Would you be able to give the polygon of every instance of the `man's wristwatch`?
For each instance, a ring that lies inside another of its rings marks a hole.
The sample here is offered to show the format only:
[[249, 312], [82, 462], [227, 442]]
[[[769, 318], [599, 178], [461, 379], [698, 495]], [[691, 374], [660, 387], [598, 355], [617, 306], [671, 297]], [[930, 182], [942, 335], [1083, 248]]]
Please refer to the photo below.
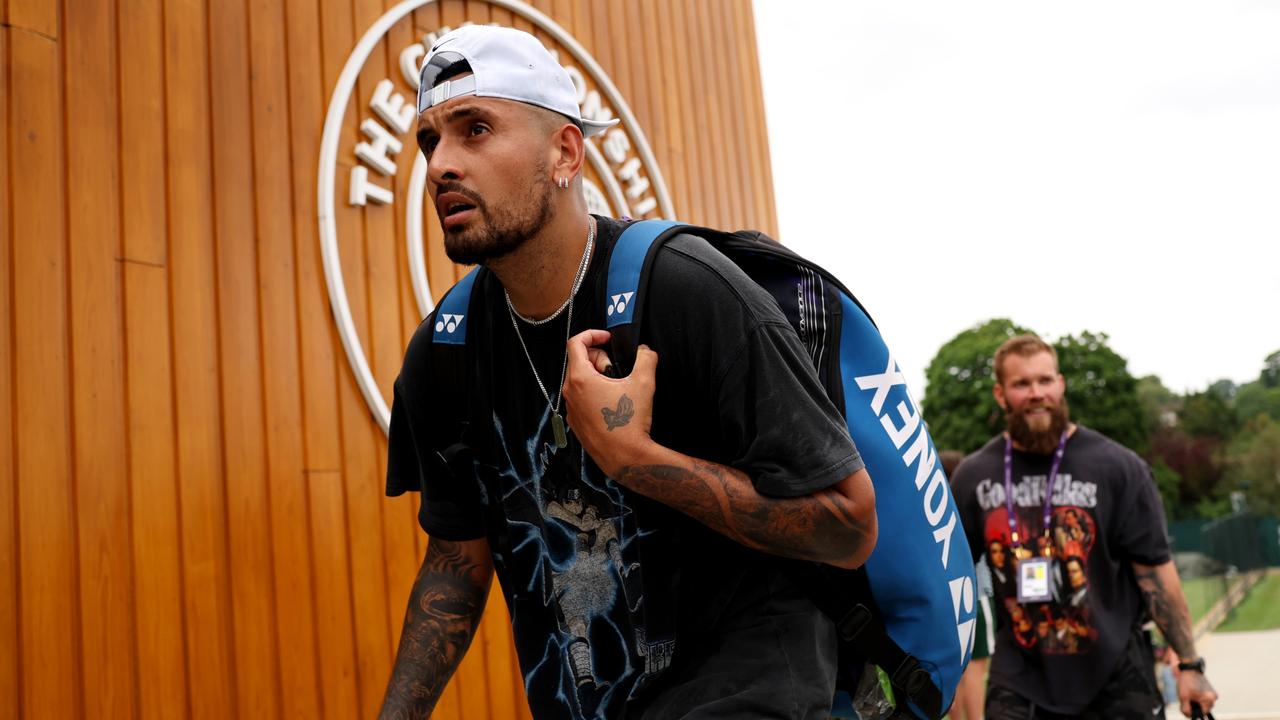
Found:
[[1179, 671], [1195, 671], [1204, 674], [1205, 670], [1205, 661], [1203, 657], [1190, 661], [1179, 662], [1177, 666]]

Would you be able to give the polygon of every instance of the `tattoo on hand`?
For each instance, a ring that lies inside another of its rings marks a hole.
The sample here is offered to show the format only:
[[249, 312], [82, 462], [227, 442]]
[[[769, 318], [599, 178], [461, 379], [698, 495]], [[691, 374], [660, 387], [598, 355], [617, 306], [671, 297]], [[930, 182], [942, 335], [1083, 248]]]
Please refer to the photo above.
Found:
[[471, 641], [483, 611], [489, 583], [487, 568], [479, 568], [465, 556], [458, 543], [431, 539], [427, 554], [412, 591], [400, 642], [381, 717], [428, 717]]
[[624, 393], [618, 401], [616, 409], [611, 409], [606, 407], [601, 409], [603, 417], [607, 430], [611, 431], [616, 428], [624, 426], [630, 422], [634, 415], [634, 402]]

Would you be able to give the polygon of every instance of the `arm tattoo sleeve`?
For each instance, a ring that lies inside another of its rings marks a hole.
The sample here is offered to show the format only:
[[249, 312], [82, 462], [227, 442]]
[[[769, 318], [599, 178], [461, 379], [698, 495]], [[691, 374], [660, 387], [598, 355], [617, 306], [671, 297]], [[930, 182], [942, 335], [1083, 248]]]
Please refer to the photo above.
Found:
[[398, 650], [380, 717], [384, 719], [429, 717], [436, 703], [471, 642], [483, 611], [492, 575], [492, 568], [488, 562], [480, 563], [469, 557], [461, 543], [432, 539], [411, 593]]
[[1158, 566], [1133, 565], [1138, 585], [1150, 614], [1170, 645], [1181, 658], [1197, 658], [1187, 604], [1173, 564], [1169, 562]]
[[787, 557], [824, 562], [840, 561], [858, 554], [869, 539], [869, 523], [857, 515], [849, 500], [832, 490], [821, 490], [811, 495], [792, 498], [773, 498], [760, 495], [745, 474], [732, 468], [694, 459], [687, 466], [671, 465], [628, 466], [621, 469], [619, 480], [632, 489], [681, 511], [714, 530], [748, 547]]

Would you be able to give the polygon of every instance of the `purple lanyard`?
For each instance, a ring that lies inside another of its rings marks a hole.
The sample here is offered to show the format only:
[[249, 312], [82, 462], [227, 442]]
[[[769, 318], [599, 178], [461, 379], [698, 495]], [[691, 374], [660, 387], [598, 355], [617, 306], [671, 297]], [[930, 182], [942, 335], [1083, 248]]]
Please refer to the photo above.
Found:
[[[1016, 528], [1016, 520], [1013, 501], [1012, 484], [1012, 445], [1010, 437], [1006, 434], [1004, 449], [1004, 485], [1006, 496], [1007, 515], [1010, 531], [1012, 546], [1016, 547], [1020, 545], [1018, 534]], [[1069, 429], [1064, 429], [1056, 449], [1044, 492], [1043, 511], [1043, 526], [1046, 536], [1048, 535], [1052, 508], [1052, 493], [1069, 434]]]

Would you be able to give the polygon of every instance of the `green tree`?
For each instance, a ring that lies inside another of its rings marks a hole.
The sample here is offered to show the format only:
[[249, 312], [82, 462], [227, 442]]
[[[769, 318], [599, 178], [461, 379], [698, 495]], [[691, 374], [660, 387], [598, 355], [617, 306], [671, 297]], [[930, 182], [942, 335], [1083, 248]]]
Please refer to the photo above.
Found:
[[1236, 420], [1242, 426], [1260, 415], [1267, 416], [1276, 421], [1280, 421], [1280, 386], [1268, 387], [1260, 380], [1240, 386], [1234, 404]]
[[1180, 427], [1191, 436], [1215, 438], [1223, 442], [1233, 435], [1238, 427], [1236, 413], [1223, 397], [1209, 389], [1202, 392], [1189, 394], [1184, 399], [1179, 418]]
[[1002, 317], [981, 323], [963, 331], [941, 347], [926, 369], [926, 389], [922, 410], [938, 448], [956, 449], [966, 453], [974, 451], [1003, 428], [1003, 416], [992, 396], [993, 377], [992, 360], [995, 351], [1008, 338], [1030, 331]]
[[1265, 357], [1264, 366], [1259, 379], [1265, 387], [1272, 388], [1276, 388], [1280, 387], [1280, 349]]
[[1148, 429], [1138, 391], [1138, 382], [1127, 369], [1127, 361], [1108, 346], [1107, 334], [1084, 331], [1075, 336], [1067, 335], [1053, 344], [1059, 355], [1060, 369], [1066, 380], [1066, 393], [1074, 420], [1095, 429], [1140, 454], [1148, 450]]
[[1179, 498], [1181, 479], [1177, 472], [1171, 468], [1160, 458], [1156, 458], [1151, 467], [1155, 481], [1161, 497], [1166, 519], [1171, 521], [1181, 515], [1179, 508]]
[[1256, 512], [1264, 514], [1280, 514], [1280, 424], [1267, 415], [1258, 415], [1247, 423], [1232, 443], [1228, 451], [1229, 478], [1232, 486], [1244, 490], [1248, 498], [1249, 507]]
[[1239, 388], [1231, 379], [1222, 379], [1215, 382], [1209, 386], [1208, 391], [1217, 395], [1223, 400], [1229, 404], [1234, 400]]
[[1229, 511], [1229, 502], [1225, 499], [1230, 488], [1221, 440], [1213, 437], [1190, 435], [1179, 427], [1165, 427], [1152, 434], [1149, 455], [1152, 465], [1165, 464], [1179, 477], [1177, 505], [1172, 516], [1178, 519], [1189, 517], [1216, 517], [1218, 513]]
[[1176, 422], [1176, 411], [1180, 403], [1179, 397], [1171, 390], [1165, 386], [1157, 375], [1147, 375], [1137, 380], [1137, 394], [1144, 418], [1144, 426], [1149, 436], [1160, 428]]

